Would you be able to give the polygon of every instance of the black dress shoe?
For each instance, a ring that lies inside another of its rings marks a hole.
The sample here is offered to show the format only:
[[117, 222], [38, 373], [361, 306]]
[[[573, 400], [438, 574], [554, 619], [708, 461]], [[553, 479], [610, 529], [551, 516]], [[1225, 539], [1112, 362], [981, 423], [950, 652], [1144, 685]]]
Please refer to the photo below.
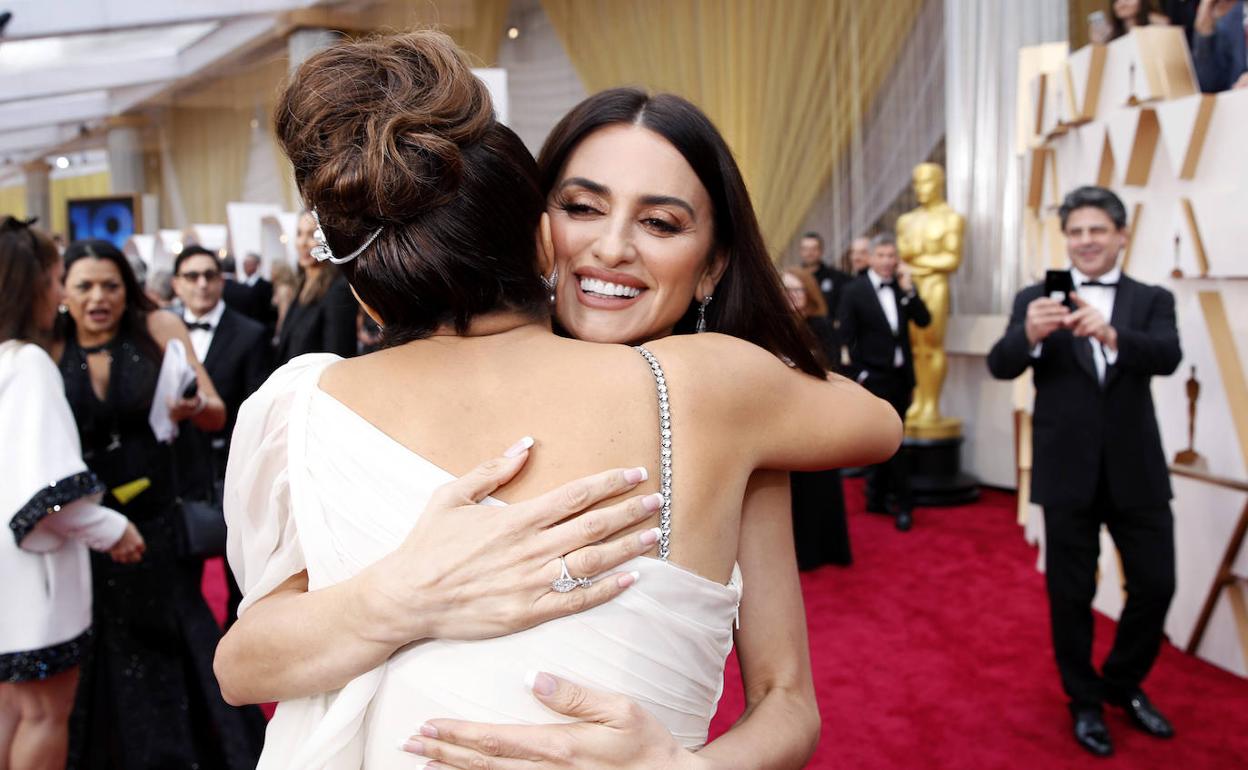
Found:
[[896, 514], [895, 521], [895, 525], [896, 529], [903, 532], [908, 531], [912, 528], [913, 522], [913, 518], [911, 512], [907, 511], [901, 511]]
[[1086, 750], [1097, 756], [1109, 756], [1114, 752], [1108, 729], [1103, 720], [1101, 712], [1096, 710], [1084, 710], [1075, 713], [1074, 734], [1077, 743]]
[[1138, 728], [1151, 735], [1161, 738], [1172, 738], [1174, 734], [1174, 729], [1165, 716], [1160, 713], [1143, 692], [1138, 690], [1128, 698], [1116, 702], [1125, 710], [1130, 722]]

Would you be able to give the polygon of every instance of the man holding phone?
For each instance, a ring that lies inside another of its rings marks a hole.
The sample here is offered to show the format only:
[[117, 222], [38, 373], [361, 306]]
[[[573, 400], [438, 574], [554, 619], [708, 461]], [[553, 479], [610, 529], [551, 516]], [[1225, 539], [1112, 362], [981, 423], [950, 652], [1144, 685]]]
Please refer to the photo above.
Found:
[[[1123, 707], [1133, 725], [1157, 737], [1171, 738], [1174, 729], [1143, 693], [1140, 686], [1158, 655], [1175, 579], [1171, 489], [1151, 395], [1150, 378], [1173, 373], [1182, 359], [1172, 294], [1163, 288], [1139, 283], [1122, 274], [1117, 261], [1128, 240], [1125, 205], [1113, 192], [1099, 187], [1082, 187], [1067, 195], [1059, 211], [1072, 269], [1051, 272], [1044, 283], [1031, 286], [1018, 293], [1006, 333], [991, 349], [987, 363], [994, 378], [1013, 379], [1032, 367], [1036, 392], [1033, 435], [1032, 500], [1044, 507], [1046, 576], [1054, 650], [1063, 686], [1069, 697], [1076, 742], [1101, 757], [1112, 753], [1112, 743], [1101, 713], [1104, 702]], [[1098, 674], [1091, 661], [1093, 626], [1091, 604], [1095, 593], [1101, 524], [1106, 525], [1122, 558], [1128, 596], [1111, 651]]]

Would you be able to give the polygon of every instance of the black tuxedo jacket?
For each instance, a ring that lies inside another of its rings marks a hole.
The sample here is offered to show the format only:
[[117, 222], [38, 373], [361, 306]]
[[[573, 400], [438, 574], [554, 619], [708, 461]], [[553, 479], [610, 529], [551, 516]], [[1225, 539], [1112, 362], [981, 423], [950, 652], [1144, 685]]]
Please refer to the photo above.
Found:
[[226, 406], [227, 422], [221, 432], [207, 433], [199, 430], [189, 421], [182, 423], [177, 441], [179, 464], [179, 480], [183, 493], [194, 490], [206, 494], [206, 485], [223, 477], [229, 442], [239, 408], [244, 400], [257, 390], [270, 373], [271, 357], [270, 336], [262, 325], [227, 306], [215, 330], [203, 365]]
[[[840, 335], [849, 352], [850, 368], [848, 375], [856, 378], [865, 370], [869, 375], [894, 374], [900, 375], [911, 389], [915, 383], [912, 352], [909, 334], [909, 323], [925, 328], [931, 321], [930, 313], [917, 292], [905, 297], [899, 289], [894, 289], [893, 293], [897, 305], [898, 333], [892, 331], [869, 275], [863, 273], [848, 284], [841, 299], [839, 311]], [[902, 347], [903, 365], [899, 371], [894, 365], [896, 346]]]
[[812, 275], [824, 297], [827, 308], [827, 315], [829, 319], [837, 319], [839, 306], [846, 287], [853, 279], [851, 275], [821, 263], [819, 268]]
[[1099, 343], [1059, 329], [1044, 340], [1039, 358], [1032, 358], [1024, 327], [1028, 303], [1043, 295], [1043, 285], [1032, 285], [1017, 294], [1006, 334], [991, 349], [987, 361], [991, 374], [1000, 379], [1013, 379], [1032, 366], [1036, 394], [1033, 423], [1032, 501], [1047, 507], [1087, 508], [1093, 500], [1102, 467], [1105, 471], [1113, 503], [1120, 509], [1167, 504], [1172, 495], [1150, 388], [1151, 376], [1172, 374], [1182, 359], [1172, 294], [1163, 288], [1139, 283], [1124, 275], [1119, 281], [1110, 322], [1119, 337], [1117, 362], [1106, 367], [1104, 386], [1098, 383], [1091, 345]]
[[302, 354], [318, 352], [334, 353], [343, 357], [351, 357], [357, 353], [357, 330], [356, 321], [359, 307], [345, 278], [339, 275], [334, 280], [324, 296], [308, 305], [301, 304], [297, 298], [291, 305], [283, 321], [277, 347], [276, 364], [281, 365]]
[[272, 329], [276, 321], [276, 310], [272, 304], [273, 288], [270, 282], [261, 278], [252, 286], [232, 280], [226, 282], [222, 296], [228, 307]]

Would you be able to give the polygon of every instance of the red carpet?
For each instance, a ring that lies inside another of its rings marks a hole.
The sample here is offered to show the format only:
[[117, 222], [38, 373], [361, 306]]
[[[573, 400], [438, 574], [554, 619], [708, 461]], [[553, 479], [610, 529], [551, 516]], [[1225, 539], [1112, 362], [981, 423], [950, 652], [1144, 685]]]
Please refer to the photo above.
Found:
[[[1107, 714], [1117, 754], [1106, 760], [1086, 755], [1070, 738], [1070, 721], [1051, 654], [1043, 576], [1034, 569], [1036, 551], [1025, 544], [1015, 522], [1013, 496], [989, 491], [974, 507], [918, 510], [914, 531], [898, 534], [887, 517], [864, 514], [860, 480], [845, 481], [855, 565], [849, 568], [826, 567], [803, 575], [815, 679], [824, 728], [819, 748], [809, 767], [869, 770], [900, 768], [1005, 768], [1230, 770], [1248, 768], [1248, 682], [1166, 646], [1145, 687], [1153, 700], [1172, 719], [1178, 736], [1172, 741], [1159, 741], [1132, 728], [1118, 710]], [[741, 713], [743, 702], [735, 661], [730, 661], [724, 696], [711, 735], [722, 733]], [[218, 615], [223, 611], [224, 597], [218, 561], [205, 570], [205, 592]], [[1113, 621], [1097, 616], [1097, 660], [1105, 655], [1114, 629]]]

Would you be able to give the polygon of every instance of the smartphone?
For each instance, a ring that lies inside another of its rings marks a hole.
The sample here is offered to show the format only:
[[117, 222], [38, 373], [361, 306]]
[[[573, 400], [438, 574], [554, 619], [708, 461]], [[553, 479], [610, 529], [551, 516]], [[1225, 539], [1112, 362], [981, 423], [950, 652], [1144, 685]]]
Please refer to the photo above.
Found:
[[1045, 296], [1059, 301], [1072, 311], [1076, 309], [1070, 295], [1074, 290], [1073, 278], [1069, 270], [1047, 270], [1045, 275], [1044, 290]]
[[191, 399], [196, 397], [198, 393], [198, 384], [197, 380], [193, 380], [184, 390], [182, 393], [182, 399]]

